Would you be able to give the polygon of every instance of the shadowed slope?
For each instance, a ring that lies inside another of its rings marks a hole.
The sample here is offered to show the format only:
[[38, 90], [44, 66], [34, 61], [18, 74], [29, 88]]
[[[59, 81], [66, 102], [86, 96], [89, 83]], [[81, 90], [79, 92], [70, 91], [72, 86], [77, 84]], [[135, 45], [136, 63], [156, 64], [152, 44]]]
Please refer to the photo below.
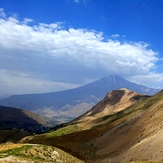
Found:
[[41, 117], [31, 112], [20, 109], [1, 106], [0, 107], [0, 142], [12, 141], [15, 142], [19, 140], [23, 137], [27, 135], [29, 135], [34, 132], [34, 133], [38, 133], [42, 132], [43, 127], [45, 127], [46, 123], [46, 121]]
[[0, 106], [0, 123], [2, 124], [3, 122], [6, 123], [8, 122], [9, 124], [11, 121], [11, 125], [18, 124], [16, 125], [22, 126], [30, 124], [37, 125], [45, 125], [46, 123], [46, 122], [43, 118], [36, 114], [31, 112], [20, 109], [8, 107], [2, 106]]

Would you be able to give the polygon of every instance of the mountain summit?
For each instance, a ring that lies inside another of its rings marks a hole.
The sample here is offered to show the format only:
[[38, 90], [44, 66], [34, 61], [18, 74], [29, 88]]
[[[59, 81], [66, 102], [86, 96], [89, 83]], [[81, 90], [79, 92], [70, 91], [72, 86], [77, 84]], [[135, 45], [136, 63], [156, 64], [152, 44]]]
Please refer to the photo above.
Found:
[[4, 105], [5, 106], [21, 108], [35, 112], [38, 114], [43, 115], [48, 117], [61, 118], [58, 120], [64, 121], [63, 116], [66, 120], [70, 120], [66, 118], [72, 117], [76, 117], [82, 114], [87, 111], [94, 105], [102, 99], [103, 99], [106, 94], [112, 90], [117, 90], [121, 88], [126, 88], [133, 91], [138, 93], [150, 95], [154, 94], [159, 91], [159, 90], [146, 87], [146, 86], [136, 84], [116, 75], [109, 75], [111, 76], [104, 77], [96, 81], [80, 87], [73, 89], [62, 91], [49, 93], [37, 94], [36, 94], [14, 95], [7, 98], [1, 99], [0, 100], [0, 105]]
[[98, 103], [94, 106], [93, 106], [91, 110], [88, 111], [82, 115], [75, 119], [71, 122], [69, 123], [79, 124], [83, 130], [85, 129], [89, 129], [93, 127], [98, 126], [102, 123], [104, 123], [105, 119], [107, 120], [109, 117], [119, 112], [119, 113], [124, 111], [123, 110], [130, 107], [135, 104], [138, 100], [143, 99], [141, 100], [149, 98], [151, 96], [145, 95], [143, 95], [132, 91], [125, 88], [122, 88], [118, 90], [113, 90], [106, 94], [106, 96]]
[[145, 86], [136, 84], [136, 83], [131, 82], [117, 75], [109, 75], [111, 76], [107, 76], [100, 79], [92, 83], [91, 82], [92, 87], [94, 87], [98, 88], [102, 90], [107, 89], [108, 91], [108, 92], [112, 90], [117, 90], [121, 88], [126, 88], [135, 92], [142, 93], [140, 94], [152, 95], [158, 92], [159, 90], [157, 89], [149, 88]]

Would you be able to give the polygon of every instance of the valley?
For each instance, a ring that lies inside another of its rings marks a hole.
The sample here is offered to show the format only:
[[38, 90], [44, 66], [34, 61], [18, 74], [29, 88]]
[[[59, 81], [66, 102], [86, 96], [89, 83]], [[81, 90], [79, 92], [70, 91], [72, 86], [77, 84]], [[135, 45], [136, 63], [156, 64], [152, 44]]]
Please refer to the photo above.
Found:
[[162, 140], [163, 130], [163, 90], [153, 95], [142, 94], [126, 88], [121, 88], [119, 89], [114, 89], [110, 91], [90, 109], [72, 120], [68, 122], [60, 124], [56, 121], [53, 123], [50, 118], [41, 116], [26, 110], [3, 106], [0, 106], [0, 152], [0, 162], [24, 162], [22, 161], [31, 162], [63, 162], [67, 163], [71, 162], [100, 163], [104, 162], [109, 163], [113, 163], [142, 162], [146, 163], [151, 162], [163, 162], [163, 156]]

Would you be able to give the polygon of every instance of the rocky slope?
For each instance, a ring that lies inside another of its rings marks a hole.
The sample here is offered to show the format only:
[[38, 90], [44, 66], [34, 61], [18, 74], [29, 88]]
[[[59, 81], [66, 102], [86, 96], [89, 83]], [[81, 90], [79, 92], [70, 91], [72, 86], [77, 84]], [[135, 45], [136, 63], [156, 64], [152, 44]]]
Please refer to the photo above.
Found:
[[123, 113], [123, 109], [124, 110], [135, 104], [139, 99], [145, 99], [149, 97], [150, 96], [144, 95], [142, 95], [132, 91], [125, 88], [122, 88], [118, 90], [113, 90], [106, 95], [105, 98], [98, 103], [90, 110], [82, 115], [78, 118], [71, 122], [74, 123], [75, 123], [83, 129], [89, 129], [91, 128], [99, 125], [105, 123], [105, 118], [107, 122], [108, 117], [111, 117], [112, 115], [116, 115], [116, 113]]

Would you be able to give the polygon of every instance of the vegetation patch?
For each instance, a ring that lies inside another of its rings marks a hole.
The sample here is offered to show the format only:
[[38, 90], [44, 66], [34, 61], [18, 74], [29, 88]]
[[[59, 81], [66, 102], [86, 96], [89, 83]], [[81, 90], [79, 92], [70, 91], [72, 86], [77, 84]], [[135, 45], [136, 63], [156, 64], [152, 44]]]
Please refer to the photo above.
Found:
[[[19, 144], [12, 144], [12, 146], [7, 144], [1, 144], [0, 147], [1, 151], [0, 152], [0, 163], [1, 161], [6, 162], [24, 162], [22, 161], [37, 163], [44, 162], [44, 163], [48, 162], [49, 163], [53, 162], [60, 163], [60, 162], [65, 163], [70, 163], [68, 162], [74, 163], [79, 162], [77, 163], [82, 163], [82, 161], [63, 151], [57, 148], [50, 146], [41, 145], [33, 144], [35, 145], [31, 145], [25, 144], [27, 145]], [[6, 148], [3, 147], [5, 146]]]
[[48, 137], [60, 136], [65, 135], [79, 131], [80, 131], [80, 128], [76, 125], [68, 125], [70, 126], [66, 126], [55, 131], [52, 131], [46, 134], [47, 138]]

